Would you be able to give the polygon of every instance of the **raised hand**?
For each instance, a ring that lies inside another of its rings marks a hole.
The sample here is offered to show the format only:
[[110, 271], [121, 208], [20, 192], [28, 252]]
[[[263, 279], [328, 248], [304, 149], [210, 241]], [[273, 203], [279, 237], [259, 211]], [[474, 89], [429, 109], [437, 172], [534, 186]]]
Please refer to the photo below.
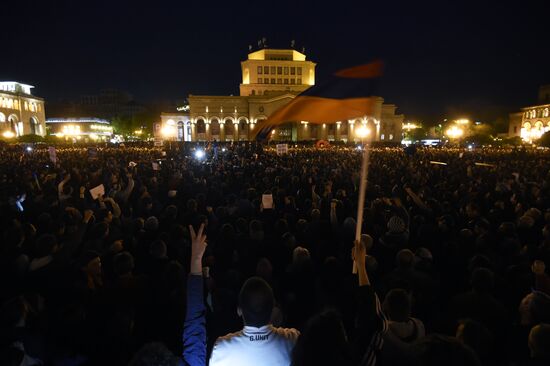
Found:
[[196, 275], [202, 275], [202, 258], [204, 254], [205, 250], [207, 246], [206, 237], [204, 230], [204, 223], [200, 225], [198, 232], [195, 231], [192, 225], [189, 225], [189, 229], [191, 237], [192, 243], [192, 249], [190, 269], [191, 274]]

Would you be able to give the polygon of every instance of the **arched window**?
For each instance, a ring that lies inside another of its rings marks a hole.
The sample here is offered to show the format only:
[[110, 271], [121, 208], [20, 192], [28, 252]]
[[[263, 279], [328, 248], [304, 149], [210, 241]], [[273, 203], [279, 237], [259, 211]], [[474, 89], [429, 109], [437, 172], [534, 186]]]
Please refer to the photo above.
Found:
[[205, 121], [202, 119], [198, 119], [196, 123], [196, 132], [199, 133], [204, 133], [206, 132]]
[[214, 136], [219, 136], [220, 134], [220, 124], [218, 119], [217, 118], [213, 118], [211, 121], [210, 125], [211, 135]]
[[9, 127], [11, 131], [15, 133], [16, 136], [19, 136], [23, 133], [20, 130], [17, 116], [14, 114], [13, 114], [8, 117], [8, 119]]
[[36, 134], [40, 132], [39, 128], [39, 124], [37, 119], [35, 118], [37, 117], [31, 117], [29, 121], [30, 127], [30, 133], [32, 134]]
[[234, 140], [234, 135], [235, 131], [233, 122], [231, 119], [227, 119], [226, 121], [225, 119], [225, 128], [224, 126], [225, 132], [226, 140]]

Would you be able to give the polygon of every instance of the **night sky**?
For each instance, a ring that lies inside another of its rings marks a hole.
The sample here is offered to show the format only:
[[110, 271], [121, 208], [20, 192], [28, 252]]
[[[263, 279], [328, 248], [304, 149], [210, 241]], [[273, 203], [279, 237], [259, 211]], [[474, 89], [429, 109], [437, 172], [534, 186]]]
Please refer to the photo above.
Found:
[[538, 85], [550, 82], [550, 44], [549, 9], [517, 1], [515, 6], [477, 2], [472, 5], [442, 1], [426, 4], [415, 2], [332, 1], [324, 5], [319, 1], [263, 1], [245, 2], [171, 1], [157, 0], [144, 3], [136, 1], [3, 1], [1, 32], [0, 80], [15, 80], [36, 85], [35, 93], [50, 102], [66, 99], [78, 100], [81, 94], [92, 94], [109, 87], [128, 91], [143, 102], [184, 99], [188, 94], [237, 95], [240, 78], [240, 61], [246, 58], [249, 44], [256, 45], [259, 38], [266, 37], [269, 47], [284, 48], [295, 38], [298, 50], [305, 46], [308, 59], [317, 63], [317, 83], [337, 69], [363, 63], [377, 56], [385, 60], [386, 68], [381, 94], [389, 103], [395, 103], [408, 119], [419, 119], [430, 124], [443, 118], [465, 117], [490, 121], [522, 106], [536, 104]]

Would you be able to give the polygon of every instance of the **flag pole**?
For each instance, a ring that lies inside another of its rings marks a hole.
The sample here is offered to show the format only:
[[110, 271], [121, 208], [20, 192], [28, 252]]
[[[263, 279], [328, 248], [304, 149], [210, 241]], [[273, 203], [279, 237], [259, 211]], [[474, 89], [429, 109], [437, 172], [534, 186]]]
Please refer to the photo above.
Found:
[[[362, 162], [361, 167], [361, 171], [358, 200], [357, 215], [356, 229], [355, 236], [355, 245], [360, 244], [363, 219], [364, 206], [368, 174], [369, 156], [369, 147], [368, 143], [365, 145], [363, 145]], [[352, 273], [357, 273], [357, 262], [354, 258]]]

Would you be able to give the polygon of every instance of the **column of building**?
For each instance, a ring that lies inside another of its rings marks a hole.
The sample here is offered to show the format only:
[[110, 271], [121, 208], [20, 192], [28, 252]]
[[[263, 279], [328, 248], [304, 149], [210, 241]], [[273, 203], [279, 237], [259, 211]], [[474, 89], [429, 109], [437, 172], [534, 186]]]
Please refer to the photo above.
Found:
[[218, 123], [220, 123], [220, 141], [225, 141], [225, 122], [226, 121], [222, 120]]
[[197, 141], [196, 124], [196, 119], [192, 118], [190, 119], [191, 133], [191, 141]]

